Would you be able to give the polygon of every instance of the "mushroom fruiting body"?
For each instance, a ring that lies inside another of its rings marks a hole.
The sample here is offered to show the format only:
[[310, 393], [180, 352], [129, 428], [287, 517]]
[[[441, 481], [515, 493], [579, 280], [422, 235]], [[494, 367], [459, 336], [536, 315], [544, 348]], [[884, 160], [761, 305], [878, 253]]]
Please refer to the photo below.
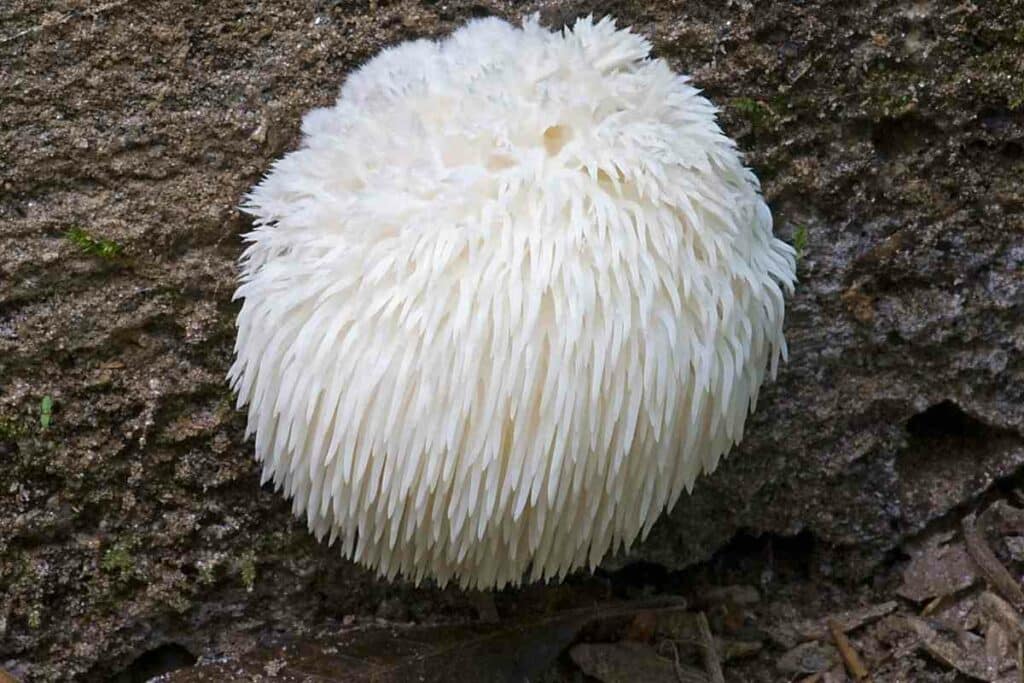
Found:
[[754, 176], [716, 124], [714, 106], [661, 59], [650, 59], [648, 41], [605, 20], [582, 19], [563, 31], [549, 33], [530, 18], [520, 28], [489, 18], [472, 22], [441, 42], [415, 41], [385, 50], [348, 78], [335, 105], [305, 115], [301, 148], [283, 157], [250, 193], [245, 209], [256, 217], [242, 261], [236, 356], [229, 378], [247, 415], [264, 478], [283, 490], [317, 536], [340, 542], [343, 553], [388, 577], [430, 578], [483, 588], [563, 575], [578, 566], [594, 567], [609, 550], [630, 544], [739, 441], [763, 380], [784, 353], [784, 293], [794, 286], [794, 251], [772, 235], [772, 219]]

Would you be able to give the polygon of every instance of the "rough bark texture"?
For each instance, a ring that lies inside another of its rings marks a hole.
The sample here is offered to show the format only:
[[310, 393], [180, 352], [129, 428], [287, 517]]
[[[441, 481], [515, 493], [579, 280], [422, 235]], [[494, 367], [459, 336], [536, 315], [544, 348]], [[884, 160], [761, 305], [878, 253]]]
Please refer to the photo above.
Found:
[[786, 316], [791, 361], [763, 394], [744, 443], [628, 556], [609, 560], [609, 568], [640, 559], [675, 568], [702, 561], [739, 533], [810, 534], [831, 572], [852, 579], [866, 575], [904, 540], [1017, 470], [1024, 455], [1024, 2], [761, 2], [445, 2], [110, 2], [17, 0], [0, 5], [0, 666], [36, 680], [104, 677], [163, 643], [182, 643], [191, 651], [242, 649], [273, 632], [300, 633], [319, 619], [380, 613], [396, 603], [417, 621], [443, 620], [468, 615], [472, 603], [458, 591], [385, 585], [311, 540], [280, 497], [263, 488], [224, 380], [233, 340], [235, 262], [247, 221], [234, 207], [275, 158], [296, 144], [301, 113], [332, 101], [344, 74], [389, 43], [447, 32], [472, 16], [496, 14], [513, 19], [536, 8], [550, 26], [587, 13], [612, 14], [651, 38], [657, 54], [687, 73], [721, 106], [724, 129], [739, 140], [773, 207], [778, 235], [798, 245], [800, 285]]

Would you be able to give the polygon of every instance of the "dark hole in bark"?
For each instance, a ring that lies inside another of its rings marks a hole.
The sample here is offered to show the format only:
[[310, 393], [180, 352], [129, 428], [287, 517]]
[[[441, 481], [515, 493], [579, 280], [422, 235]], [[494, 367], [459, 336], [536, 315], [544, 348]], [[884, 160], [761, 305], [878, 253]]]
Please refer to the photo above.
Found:
[[670, 573], [666, 567], [656, 563], [640, 561], [630, 564], [608, 575], [611, 587], [615, 595], [619, 597], [636, 597], [632, 594], [646, 590], [658, 593], [664, 591]]
[[936, 125], [932, 122], [914, 115], [907, 115], [902, 117], [883, 119], [874, 125], [871, 134], [871, 140], [876, 149], [883, 158], [891, 158], [911, 153], [930, 144], [933, 139], [940, 136], [940, 132]]
[[153, 678], [176, 670], [193, 666], [198, 659], [188, 649], [177, 643], [167, 643], [140, 654], [127, 668], [110, 678], [115, 683], [143, 683]]
[[1003, 156], [1011, 160], [1019, 160], [1024, 158], [1024, 147], [1020, 143], [1011, 141], [1002, 146], [1000, 151]]
[[759, 583], [768, 573], [775, 577], [805, 577], [813, 574], [818, 545], [817, 540], [811, 532], [805, 530], [794, 535], [738, 533], [727, 546], [719, 550], [709, 562], [715, 574], [735, 583]]
[[954, 437], [963, 438], [979, 436], [986, 430], [986, 426], [968, 415], [955, 403], [949, 400], [945, 400], [928, 408], [924, 411], [913, 416], [907, 422], [907, 432], [912, 438], [931, 439]]

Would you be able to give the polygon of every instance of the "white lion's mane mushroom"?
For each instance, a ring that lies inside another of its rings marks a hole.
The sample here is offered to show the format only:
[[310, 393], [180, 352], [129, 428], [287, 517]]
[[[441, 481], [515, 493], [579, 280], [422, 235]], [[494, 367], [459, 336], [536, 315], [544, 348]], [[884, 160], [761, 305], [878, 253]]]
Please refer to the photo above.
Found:
[[440, 42], [420, 40], [385, 50], [346, 79], [335, 106], [312, 111], [303, 119], [301, 148], [283, 157], [249, 194], [245, 209], [256, 217], [242, 261], [236, 360], [229, 373], [267, 480], [273, 480], [317, 537], [340, 542], [342, 553], [382, 574], [486, 588], [564, 575], [578, 566], [595, 567], [609, 550], [631, 545], [740, 439], [765, 375], [784, 357], [784, 293], [794, 286], [794, 251], [772, 235], [772, 219], [754, 177], [716, 123], [714, 106], [662, 60], [649, 58], [650, 43], [609, 20], [580, 19], [572, 28], [550, 33], [531, 17], [519, 28], [495, 19], [474, 21]]

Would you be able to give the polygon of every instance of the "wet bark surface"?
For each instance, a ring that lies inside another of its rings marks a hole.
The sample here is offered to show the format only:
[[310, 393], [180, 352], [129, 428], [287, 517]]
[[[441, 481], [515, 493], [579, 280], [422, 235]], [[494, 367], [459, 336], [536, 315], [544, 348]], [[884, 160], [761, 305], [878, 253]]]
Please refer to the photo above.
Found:
[[667, 591], [726, 558], [755, 572], [774, 541], [803, 554], [805, 571], [778, 597], [802, 610], [880, 596], [902, 557], [900, 549], [971, 505], [1010, 487], [1024, 455], [1024, 2], [984, 2], [580, 2], [515, 4], [496, 2], [91, 2], [17, 0], [0, 6], [0, 667], [32, 680], [101, 679], [120, 673], [123, 681], [193, 663], [196, 656], [235, 655], [346, 623], [372, 621], [451, 625], [475, 619], [474, 600], [458, 590], [383, 583], [309, 537], [284, 500], [261, 486], [225, 377], [232, 350], [235, 264], [249, 221], [236, 209], [244, 193], [279, 156], [296, 145], [302, 112], [332, 102], [346, 73], [390, 43], [444, 34], [472, 17], [496, 14], [513, 20], [533, 9], [552, 27], [586, 14], [610, 14], [652, 39], [656, 53], [693, 78], [721, 108], [721, 122], [761, 178], [780, 236], [798, 247], [800, 285], [786, 312], [790, 362], [763, 392], [740, 447], [657, 525], [646, 542], [608, 561], [601, 577], [501, 594], [503, 617], [520, 602], [541, 612], [560, 600], [577, 606], [602, 576], [615, 591], [654, 583], [636, 579], [637, 565], [678, 578], [655, 583]]

